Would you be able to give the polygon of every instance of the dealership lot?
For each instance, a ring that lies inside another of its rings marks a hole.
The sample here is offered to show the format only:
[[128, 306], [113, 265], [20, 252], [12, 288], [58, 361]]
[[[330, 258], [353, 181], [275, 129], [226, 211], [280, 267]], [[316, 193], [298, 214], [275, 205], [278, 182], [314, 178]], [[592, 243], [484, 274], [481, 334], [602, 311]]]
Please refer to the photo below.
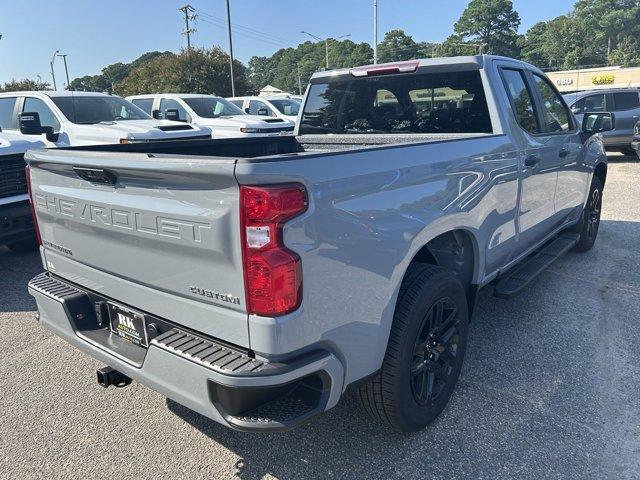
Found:
[[568, 254], [552, 266], [522, 296], [506, 301], [493, 298], [489, 289], [483, 290], [472, 328], [470, 344], [461, 380], [451, 403], [434, 425], [421, 432], [407, 436], [385, 432], [361, 414], [352, 395], [345, 398], [336, 408], [296, 430], [282, 434], [248, 434], [231, 431], [193, 413], [136, 383], [124, 389], [103, 390], [96, 385], [94, 370], [101, 366], [35, 323], [35, 304], [26, 292], [26, 282], [42, 269], [38, 255], [16, 255], [0, 248], [0, 289], [4, 301], [0, 305], [0, 405], [0, 472], [12, 478], [101, 478], [133, 476], [140, 478], [406, 478], [534, 478], [636, 477], [640, 471], [640, 268], [640, 163], [634, 158], [611, 155], [602, 222], [596, 247], [587, 254]]

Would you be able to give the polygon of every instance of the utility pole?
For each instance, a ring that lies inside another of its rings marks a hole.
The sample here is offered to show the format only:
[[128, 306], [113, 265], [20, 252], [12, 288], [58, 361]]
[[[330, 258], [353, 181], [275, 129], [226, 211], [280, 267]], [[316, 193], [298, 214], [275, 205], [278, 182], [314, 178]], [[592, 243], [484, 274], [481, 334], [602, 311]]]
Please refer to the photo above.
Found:
[[300, 68], [300, 64], [298, 63], [297, 65], [298, 79], [299, 95], [302, 95], [302, 88], [301, 77]]
[[70, 90], [70, 84], [68, 70], [66, 56], [67, 58], [67, 54], [59, 54], [56, 56], [62, 57], [64, 62], [65, 71], [67, 83], [67, 90]]
[[189, 4], [187, 4], [182, 7], [178, 9], [184, 13], [185, 29], [182, 33], [182, 35], [185, 35], [187, 39], [187, 50], [189, 53], [191, 49], [190, 34], [196, 32], [196, 29], [190, 28], [189, 23], [190, 20], [195, 20], [196, 14], [190, 12], [195, 12], [195, 9]]
[[233, 51], [231, 19], [230, 8], [230, 4], [229, 0], [226, 0], [227, 21], [228, 31], [229, 46], [230, 64], [230, 71], [231, 83], [232, 97], [235, 97], [234, 67], [233, 64], [234, 60]]
[[377, 0], [373, 0], [373, 48], [374, 54], [373, 63], [377, 65], [378, 59], [378, 32], [377, 9]]
[[[326, 68], [328, 71], [329, 67], [329, 55], [328, 44], [330, 39], [328, 38], [322, 38], [320, 37], [305, 31], [303, 31], [299, 32], [307, 35], [319, 41], [324, 41], [325, 43], [325, 58]], [[335, 40], [339, 40], [343, 38], [350, 37], [351, 35], [352, 34], [347, 34], [336, 38]]]
[[57, 89], [56, 80], [55, 78], [54, 63], [56, 57], [59, 52], [59, 50], [56, 50], [54, 53], [50, 62], [51, 73], [53, 81], [54, 91], [58, 90]]

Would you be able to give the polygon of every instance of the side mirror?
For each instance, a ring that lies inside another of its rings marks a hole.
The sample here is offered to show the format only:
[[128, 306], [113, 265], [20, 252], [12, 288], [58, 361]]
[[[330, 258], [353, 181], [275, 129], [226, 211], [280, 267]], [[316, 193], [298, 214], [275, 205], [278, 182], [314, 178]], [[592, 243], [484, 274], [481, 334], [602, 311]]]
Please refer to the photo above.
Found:
[[176, 121], [185, 121], [180, 119], [179, 113], [178, 109], [166, 109], [164, 114], [164, 118], [167, 120]]
[[54, 132], [53, 127], [47, 126], [42, 126], [39, 114], [38, 112], [24, 112], [19, 115], [20, 132], [25, 135], [38, 135], [45, 134], [48, 141], [52, 142], [56, 142], [60, 135]]
[[589, 136], [598, 133], [614, 130], [615, 128], [615, 114], [610, 112], [588, 112], [584, 114], [582, 125], [582, 131]]
[[154, 110], [152, 110], [151, 114], [152, 118], [156, 119], [160, 119], [160, 110], [156, 109]]
[[269, 112], [267, 108], [260, 108], [257, 113], [258, 113], [259, 116], [268, 116], [269, 114]]
[[249, 114], [250, 113], [250, 109], [251, 108], [247, 107], [245, 108], [244, 109], [245, 113]]

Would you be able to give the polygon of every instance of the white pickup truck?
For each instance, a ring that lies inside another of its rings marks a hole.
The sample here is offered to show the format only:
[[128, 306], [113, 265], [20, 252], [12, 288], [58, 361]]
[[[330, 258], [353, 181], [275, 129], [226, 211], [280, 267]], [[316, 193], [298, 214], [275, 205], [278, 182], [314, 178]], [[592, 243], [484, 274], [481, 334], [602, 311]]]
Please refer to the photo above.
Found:
[[121, 97], [101, 93], [62, 91], [28, 92], [12, 92], [0, 94], [0, 137], [10, 140], [22, 140], [32, 142], [31, 148], [42, 148], [142, 142], [201, 138], [211, 138], [210, 128], [189, 125], [165, 120], [156, 120], [137, 107]]
[[196, 94], [154, 94], [150, 95], [140, 95], [127, 97], [128, 100], [155, 118], [173, 120], [211, 128], [213, 132], [213, 139], [276, 136], [293, 134], [295, 122], [284, 118], [274, 118], [248, 114], [232, 103], [225, 99], [214, 95]]

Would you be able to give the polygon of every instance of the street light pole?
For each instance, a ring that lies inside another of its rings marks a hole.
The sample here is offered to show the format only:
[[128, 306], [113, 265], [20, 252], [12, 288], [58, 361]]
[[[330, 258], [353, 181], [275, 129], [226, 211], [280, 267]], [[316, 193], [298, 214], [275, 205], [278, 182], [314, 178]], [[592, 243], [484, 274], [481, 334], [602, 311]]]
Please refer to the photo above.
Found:
[[302, 95], [302, 89], [301, 76], [300, 69], [300, 65], [299, 63], [297, 64], [298, 80], [299, 94]]
[[373, 43], [374, 43], [373, 48], [374, 54], [373, 63], [377, 65], [378, 59], [378, 32], [377, 9], [377, 0], [373, 0]]
[[68, 70], [66, 56], [67, 58], [67, 54], [59, 54], [56, 56], [62, 57], [64, 62], [65, 71], [67, 83], [67, 90], [70, 90], [70, 84]]
[[228, 29], [229, 46], [230, 58], [230, 69], [231, 83], [232, 97], [235, 97], [235, 92], [234, 73], [233, 64], [234, 60], [233, 53], [232, 34], [231, 25], [231, 20], [230, 7], [229, 0], [226, 0], [227, 19]]
[[52, 59], [50, 62], [51, 73], [53, 81], [54, 91], [58, 90], [57, 89], [56, 81], [55, 76], [54, 66], [53, 65], [56, 57], [59, 51], [60, 50], [56, 50], [53, 55]]

